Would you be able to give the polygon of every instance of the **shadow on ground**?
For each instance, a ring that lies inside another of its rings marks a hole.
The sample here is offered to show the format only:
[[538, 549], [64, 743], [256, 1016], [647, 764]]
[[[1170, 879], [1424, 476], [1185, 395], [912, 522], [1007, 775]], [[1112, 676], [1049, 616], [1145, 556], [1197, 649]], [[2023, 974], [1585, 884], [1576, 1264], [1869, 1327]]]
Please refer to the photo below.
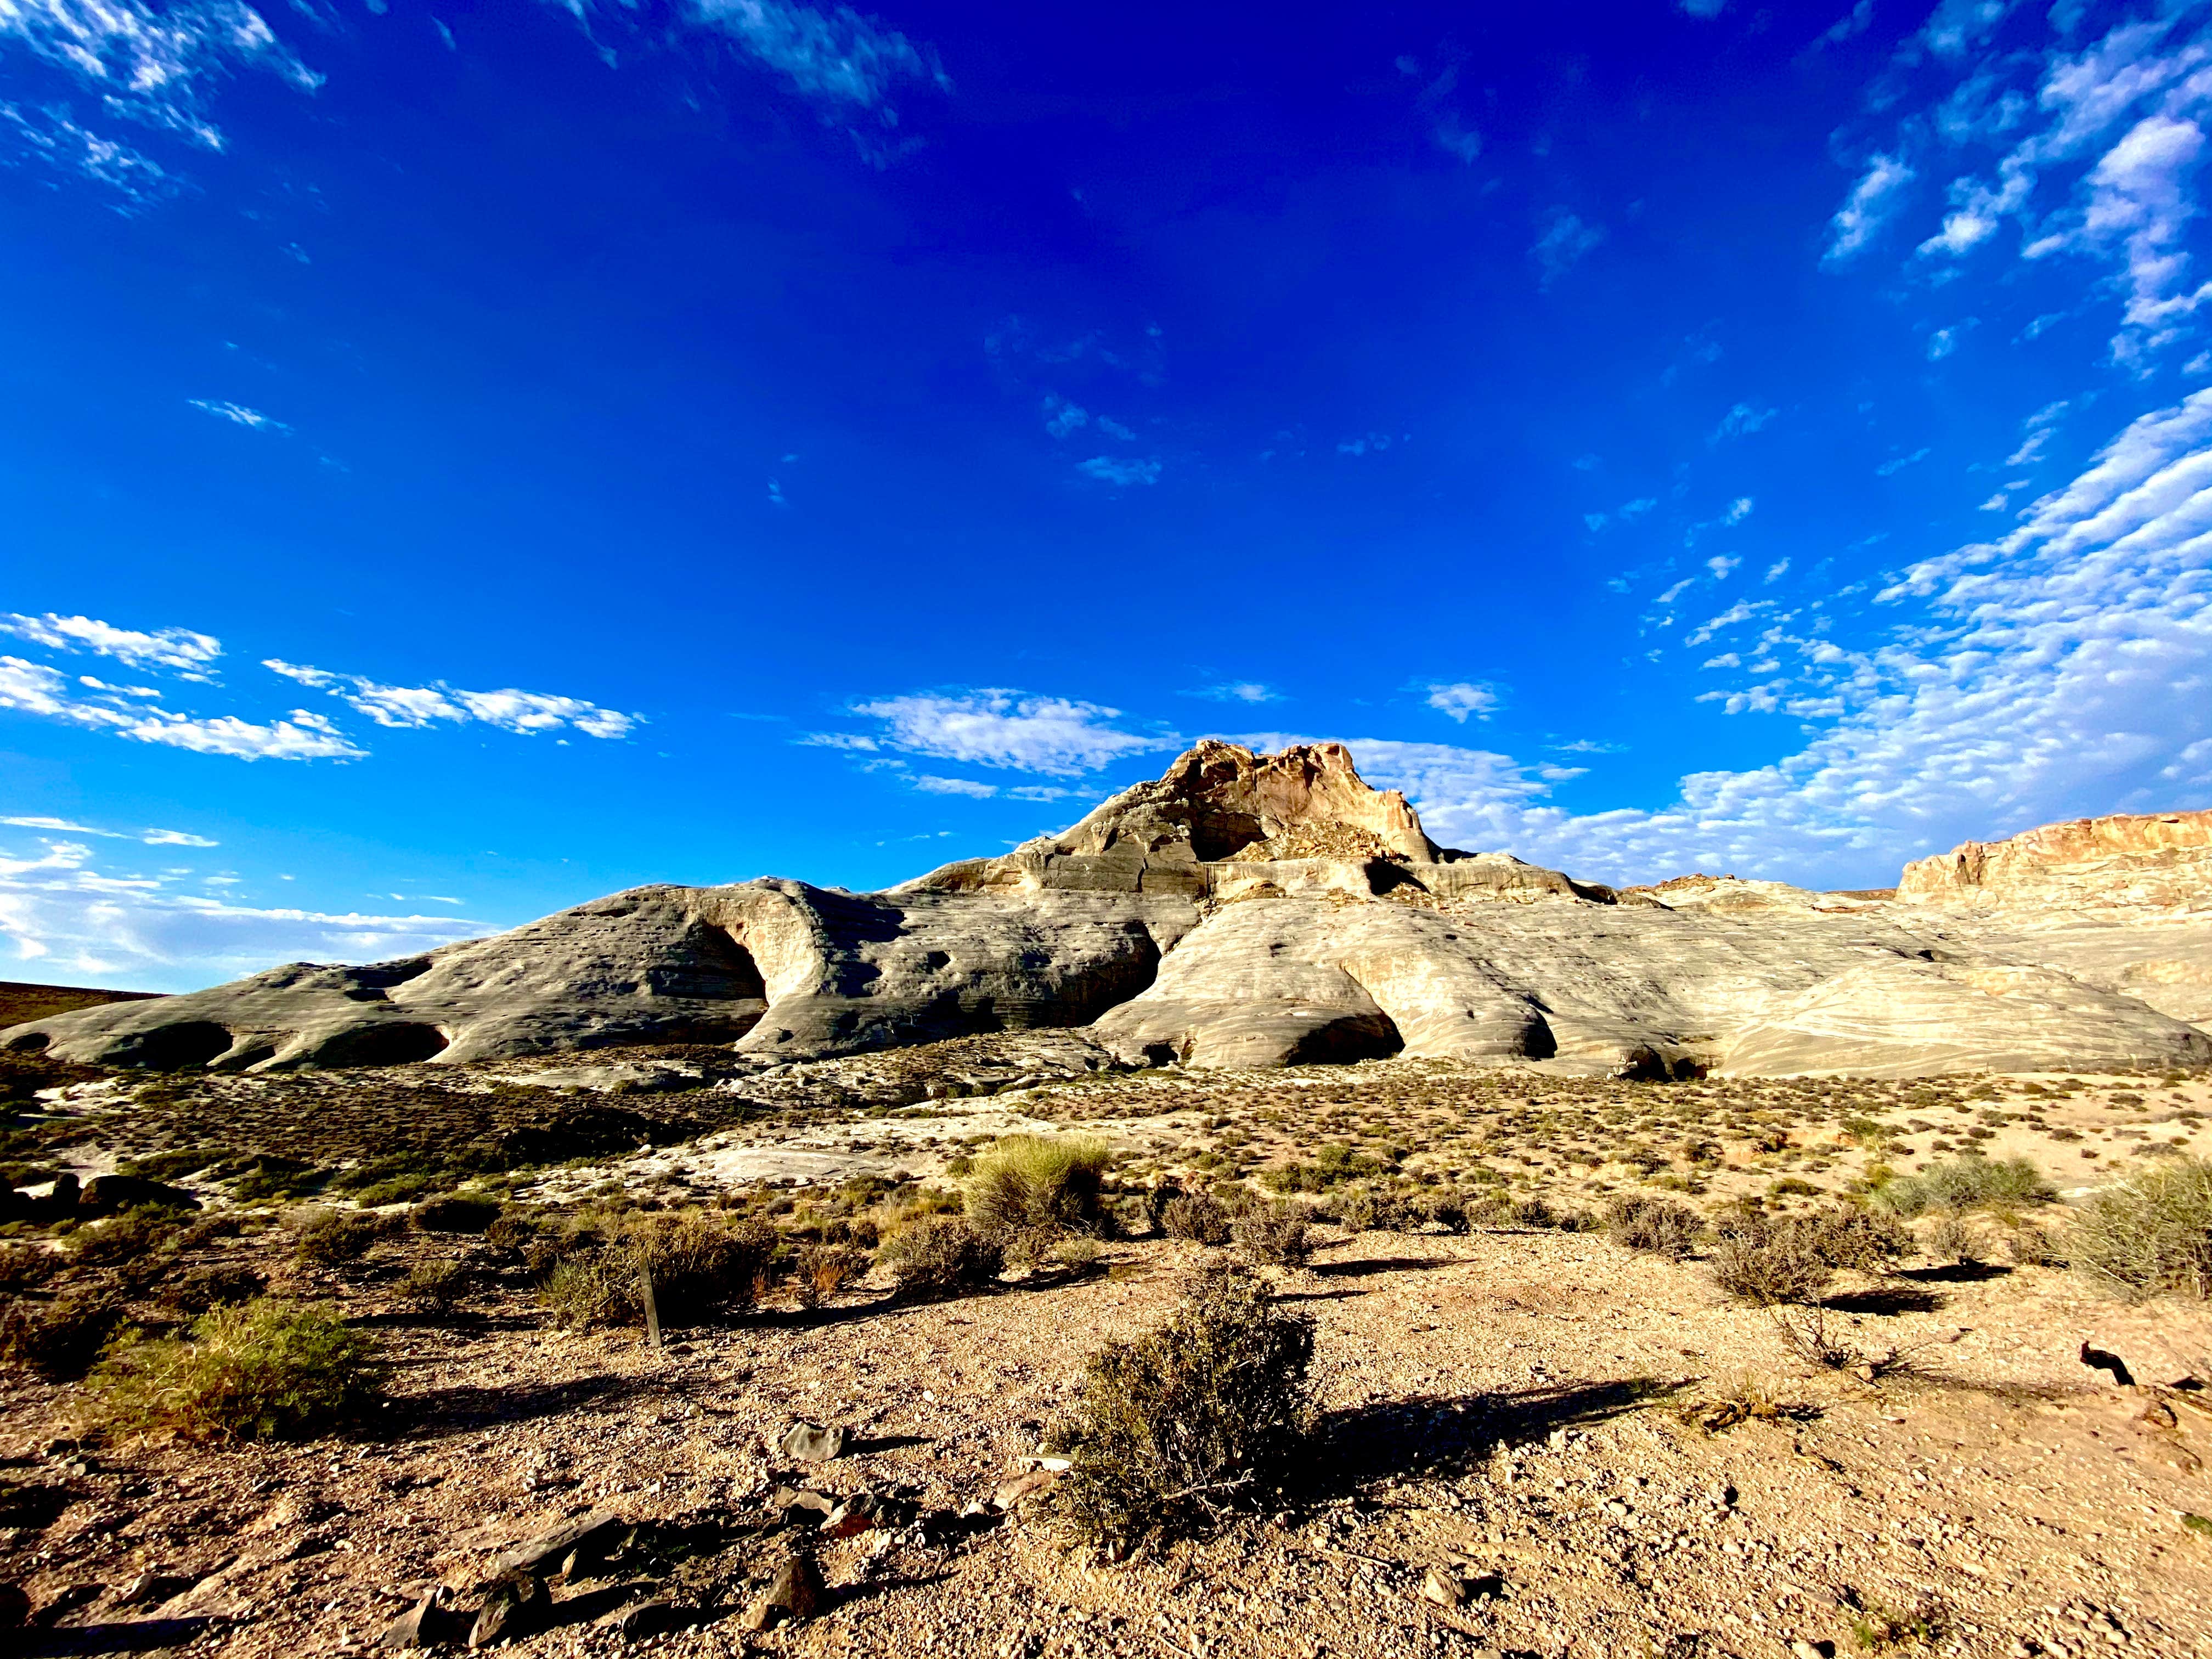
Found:
[[1316, 1495], [1326, 1498], [1347, 1495], [1369, 1483], [1396, 1476], [1462, 1470], [1486, 1457], [1497, 1445], [1540, 1440], [1559, 1430], [1596, 1424], [1650, 1404], [1666, 1396], [1668, 1387], [1650, 1378], [1584, 1382], [1462, 1398], [1419, 1395], [1326, 1413], [1317, 1432]]

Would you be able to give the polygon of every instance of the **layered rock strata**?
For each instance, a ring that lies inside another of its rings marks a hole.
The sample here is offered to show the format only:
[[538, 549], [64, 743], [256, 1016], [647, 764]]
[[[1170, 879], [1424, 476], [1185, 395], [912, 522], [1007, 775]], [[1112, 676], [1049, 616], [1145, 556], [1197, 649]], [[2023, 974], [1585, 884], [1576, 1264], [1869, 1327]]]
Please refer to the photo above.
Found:
[[[645, 1042], [723, 1042], [764, 1060], [815, 1057], [1006, 1029], [1078, 1026], [1128, 1060], [1256, 1067], [1402, 1054], [1592, 1072], [1912, 1074], [2212, 1064], [2212, 925], [2206, 813], [2084, 822], [1911, 866], [1898, 898], [1698, 876], [1620, 893], [1498, 854], [1438, 848], [1402, 795], [1369, 788], [1340, 744], [1297, 745], [1275, 756], [1208, 740], [1071, 827], [995, 858], [957, 861], [884, 893], [854, 894], [773, 878], [712, 887], [649, 886], [609, 896], [491, 938], [365, 969], [294, 964], [190, 995], [81, 1010], [0, 1032], [0, 1041], [94, 1064], [241, 1069], [474, 1060]], [[2074, 925], [2054, 926], [2046, 896], [2065, 893]]]

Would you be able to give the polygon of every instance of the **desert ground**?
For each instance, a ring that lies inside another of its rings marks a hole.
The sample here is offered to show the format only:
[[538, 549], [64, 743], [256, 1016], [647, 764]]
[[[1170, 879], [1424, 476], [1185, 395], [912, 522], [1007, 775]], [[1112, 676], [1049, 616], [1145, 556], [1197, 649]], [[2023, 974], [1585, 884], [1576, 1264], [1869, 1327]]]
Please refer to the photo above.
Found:
[[[714, 1047], [604, 1051], [551, 1060], [245, 1077], [68, 1076], [15, 1103], [16, 1184], [133, 1171], [173, 1184], [204, 1206], [130, 1251], [94, 1249], [32, 1216], [8, 1226], [17, 1306], [104, 1295], [147, 1337], [250, 1291], [332, 1309], [374, 1344], [381, 1392], [359, 1422], [304, 1440], [192, 1440], [101, 1419], [98, 1381], [0, 1370], [0, 1583], [15, 1586], [30, 1651], [366, 1652], [436, 1591], [425, 1635], [463, 1641], [505, 1553], [609, 1517], [623, 1542], [596, 1565], [538, 1545], [549, 1601], [512, 1626], [516, 1653], [1127, 1655], [2197, 1655], [2212, 1638], [2212, 1336], [2203, 1302], [2115, 1298], [2066, 1266], [2069, 1216], [2106, 1182], [2212, 1150], [2212, 1078], [2200, 1073], [1637, 1082], [1408, 1060], [1247, 1073], [1115, 1067], [1074, 1034], [1038, 1032], [769, 1068]], [[1143, 1196], [1161, 1189], [1310, 1207], [1311, 1254], [1253, 1266], [1278, 1307], [1311, 1319], [1316, 1421], [1293, 1468], [1191, 1536], [1088, 1540], [1055, 1507], [1052, 1427], [1079, 1401], [1091, 1355], [1170, 1319], [1194, 1267], [1240, 1252], [1162, 1234]], [[1811, 1212], [1972, 1156], [2033, 1164], [2050, 1195], [1910, 1216], [1913, 1253], [1784, 1305], [1723, 1294], [1705, 1235], [1677, 1258], [1582, 1226], [1626, 1195], [1663, 1199], [1703, 1215]], [[532, 1227], [697, 1210], [765, 1223], [792, 1249], [848, 1252], [823, 1285], [765, 1273], [750, 1306], [648, 1340], [640, 1318], [581, 1322], [549, 1297]], [[979, 1281], [921, 1296], [849, 1242], [958, 1206], [975, 1161], [1009, 1133], [1106, 1141], [1108, 1225]], [[794, 1557], [813, 1564], [823, 1590], [808, 1617], [759, 1607]], [[456, 1192], [528, 1224], [456, 1232], [419, 1224]], [[815, 1462], [785, 1449], [795, 1423], [844, 1431], [841, 1454]]]

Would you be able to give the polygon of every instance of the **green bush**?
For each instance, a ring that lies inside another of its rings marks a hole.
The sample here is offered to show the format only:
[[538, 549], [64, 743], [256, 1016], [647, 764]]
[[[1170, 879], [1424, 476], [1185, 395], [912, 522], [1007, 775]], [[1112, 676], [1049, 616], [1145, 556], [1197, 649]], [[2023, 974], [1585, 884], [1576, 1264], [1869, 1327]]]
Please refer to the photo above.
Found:
[[902, 1293], [942, 1295], [979, 1285], [995, 1277], [1004, 1262], [996, 1244], [979, 1235], [964, 1218], [925, 1215], [908, 1221], [884, 1240], [876, 1259], [890, 1271]]
[[2072, 1223], [2066, 1251], [2075, 1270], [2100, 1290], [2135, 1302], [2172, 1294], [2203, 1299], [2212, 1296], [2212, 1161], [2181, 1157], [2147, 1167], [2091, 1197]]
[[479, 1196], [455, 1194], [429, 1198], [414, 1206], [410, 1218], [415, 1227], [425, 1232], [449, 1234], [485, 1234], [501, 1216], [501, 1205], [496, 1200]]
[[193, 1322], [189, 1338], [136, 1344], [104, 1362], [88, 1385], [94, 1419], [112, 1431], [167, 1431], [188, 1441], [217, 1442], [301, 1437], [356, 1419], [377, 1397], [374, 1343], [330, 1310], [264, 1300], [216, 1310]]
[[106, 1295], [80, 1291], [43, 1302], [19, 1297], [0, 1311], [0, 1363], [27, 1368], [50, 1380], [63, 1381], [82, 1376], [125, 1325], [122, 1306]]
[[441, 1312], [453, 1307], [466, 1287], [471, 1275], [463, 1263], [447, 1259], [428, 1259], [414, 1262], [401, 1284], [403, 1293], [418, 1306]]
[[1071, 1232], [1096, 1234], [1102, 1228], [1101, 1195], [1104, 1172], [1111, 1159], [1110, 1151], [1103, 1141], [1085, 1137], [1048, 1138], [1017, 1134], [1003, 1138], [973, 1164], [965, 1187], [965, 1213], [978, 1236], [1004, 1243], [1028, 1236], [1048, 1241]]
[[1236, 1219], [1231, 1231], [1237, 1249], [1248, 1261], [1259, 1264], [1301, 1266], [1310, 1258], [1313, 1246], [1310, 1233], [1311, 1212], [1304, 1205], [1279, 1201], [1250, 1209]]
[[2033, 1164], [2023, 1158], [1997, 1160], [1971, 1155], [1936, 1163], [1917, 1175], [1892, 1180], [1876, 1189], [1875, 1200], [1892, 1212], [1908, 1218], [1937, 1210], [1961, 1211], [1972, 1208], [2001, 1208], [2048, 1200], [2054, 1192]]
[[1352, 1231], [1402, 1231], [1413, 1225], [1415, 1217], [1402, 1196], [1387, 1188], [1359, 1188], [1339, 1198], [1334, 1204], [1336, 1216], [1342, 1225]]
[[1607, 1233], [1613, 1242], [1632, 1250], [1656, 1255], [1671, 1261], [1681, 1261], [1692, 1254], [1701, 1222], [1696, 1212], [1683, 1205], [1649, 1195], [1632, 1195], [1613, 1199], [1605, 1208], [1603, 1219]]
[[1052, 1492], [1052, 1506], [1083, 1538], [1127, 1544], [1155, 1534], [1171, 1538], [1200, 1530], [1231, 1510], [1267, 1501], [1308, 1443], [1314, 1413], [1308, 1374], [1314, 1346], [1311, 1322], [1273, 1304], [1263, 1285], [1245, 1270], [1221, 1264], [1194, 1274], [1179, 1308], [1161, 1329], [1132, 1342], [1110, 1342], [1087, 1362], [1082, 1394], [1066, 1418], [1054, 1426], [1047, 1443], [1071, 1459], [1071, 1467]]

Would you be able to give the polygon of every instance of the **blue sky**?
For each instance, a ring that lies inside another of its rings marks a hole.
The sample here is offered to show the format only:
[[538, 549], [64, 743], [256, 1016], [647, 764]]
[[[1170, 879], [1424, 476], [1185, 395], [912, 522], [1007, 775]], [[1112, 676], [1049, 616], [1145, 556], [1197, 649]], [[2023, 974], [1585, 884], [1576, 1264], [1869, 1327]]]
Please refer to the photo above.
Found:
[[1620, 881], [1719, 869], [1827, 885], [1887, 884], [1903, 859], [2069, 815], [2212, 805], [2212, 264], [2200, 210], [2212, 89], [2212, 6], [1644, 0], [1575, 8], [813, 7], [787, 0], [0, 0], [0, 975], [185, 989], [283, 960], [372, 958], [488, 930], [631, 884], [780, 875], [867, 888], [1058, 827], [1200, 735], [1346, 739], [1372, 781], [1407, 787], [1439, 839]]

